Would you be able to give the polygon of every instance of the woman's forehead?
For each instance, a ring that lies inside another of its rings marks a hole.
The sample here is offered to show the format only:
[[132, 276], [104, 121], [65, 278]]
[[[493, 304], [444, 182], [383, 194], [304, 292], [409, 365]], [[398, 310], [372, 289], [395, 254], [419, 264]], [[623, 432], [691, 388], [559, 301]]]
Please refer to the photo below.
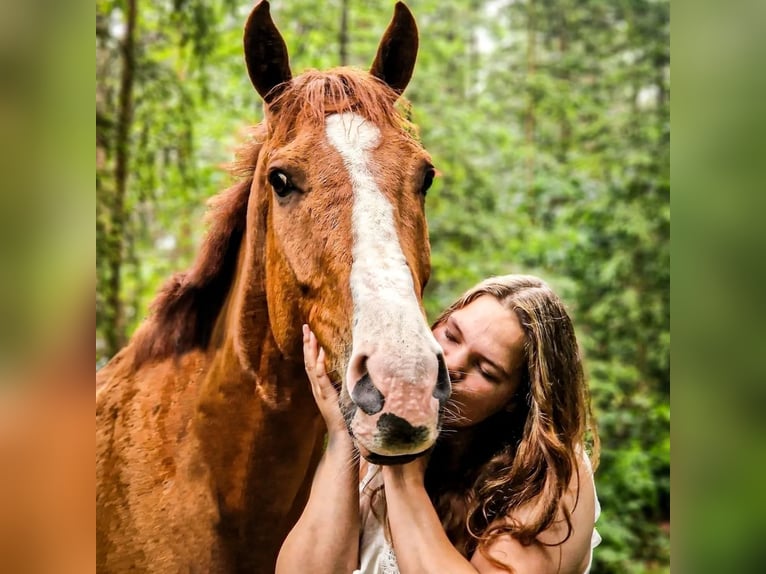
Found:
[[493, 295], [482, 295], [464, 307], [454, 312], [451, 317], [466, 339], [475, 350], [495, 362], [499, 362], [503, 368], [512, 370], [515, 366], [516, 357], [523, 350], [524, 332], [515, 313], [501, 304]]

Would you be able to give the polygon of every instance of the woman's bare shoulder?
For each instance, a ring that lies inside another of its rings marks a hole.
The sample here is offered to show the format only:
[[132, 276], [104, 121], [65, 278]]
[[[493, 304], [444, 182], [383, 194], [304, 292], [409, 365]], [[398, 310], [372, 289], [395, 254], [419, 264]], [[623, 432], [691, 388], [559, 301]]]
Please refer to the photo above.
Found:
[[[509, 534], [500, 536], [485, 548], [483, 553], [477, 549], [471, 561], [480, 573], [504, 572], [492, 564], [485, 554], [500, 562], [512, 566], [517, 574], [528, 572], [541, 573], [582, 574], [589, 564], [591, 553], [591, 541], [595, 520], [595, 491], [590, 465], [584, 461], [580, 461], [563, 498], [556, 518], [552, 525], [538, 535], [536, 543], [525, 546]], [[533, 500], [502, 520], [523, 522], [533, 515], [539, 500]], [[563, 508], [569, 510], [572, 529], [571, 535], [567, 539], [568, 527]]]

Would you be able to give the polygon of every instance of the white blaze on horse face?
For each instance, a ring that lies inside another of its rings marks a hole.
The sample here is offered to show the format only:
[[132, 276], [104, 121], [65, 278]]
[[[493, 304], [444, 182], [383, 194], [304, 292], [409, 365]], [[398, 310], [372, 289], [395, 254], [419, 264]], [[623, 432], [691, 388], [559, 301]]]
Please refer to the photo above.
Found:
[[[416, 294], [411, 273], [400, 244], [392, 205], [381, 191], [371, 169], [374, 151], [380, 142], [381, 132], [375, 125], [355, 113], [329, 115], [326, 120], [326, 135], [329, 142], [339, 153], [348, 171], [353, 191], [352, 223], [353, 239], [350, 285], [353, 301], [353, 348], [346, 378], [347, 390], [350, 395], [358, 380], [367, 372], [384, 399], [383, 409], [368, 415], [358, 408], [352, 424], [352, 430], [361, 446], [376, 454], [389, 455], [417, 453], [429, 448], [436, 439], [439, 403], [433, 396], [438, 369], [437, 358], [440, 348], [424, 319]], [[387, 413], [388, 422], [393, 418], [402, 419], [414, 427], [412, 440], [402, 439], [402, 433], [392, 433], [399, 438], [391, 440], [385, 423], [380, 429], [376, 422]]]

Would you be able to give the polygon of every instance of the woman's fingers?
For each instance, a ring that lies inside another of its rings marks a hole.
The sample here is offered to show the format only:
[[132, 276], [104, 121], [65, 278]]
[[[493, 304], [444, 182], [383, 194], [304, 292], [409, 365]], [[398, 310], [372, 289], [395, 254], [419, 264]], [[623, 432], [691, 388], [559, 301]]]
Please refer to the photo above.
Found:
[[[327, 376], [326, 370], [325, 359], [325, 352], [323, 348], [320, 348], [318, 354], [316, 361], [315, 372], [317, 376], [321, 378]], [[316, 339], [312, 332], [312, 338], [313, 336], [316, 345]]]
[[326, 371], [326, 355], [324, 349], [320, 347], [317, 338], [307, 325], [303, 325], [303, 344], [305, 369], [311, 385], [312, 393], [328, 428], [331, 433], [338, 432], [345, 434], [346, 430], [345, 422], [341, 413], [338, 398], [338, 392], [333, 385]]
[[323, 397], [332, 390], [332, 394], [337, 394], [327, 374], [325, 362], [326, 355], [324, 349], [319, 346], [318, 341], [308, 325], [303, 324], [303, 330], [304, 364], [313, 389], [318, 393], [320, 397]]
[[[317, 390], [322, 397], [331, 398], [336, 398], [337, 394], [333, 387], [329, 378], [326, 373], [325, 356], [324, 349], [320, 347], [318, 353], [313, 370], [313, 376], [311, 375], [312, 384], [316, 386]], [[315, 349], [318, 344], [312, 332], [312, 338], [314, 338]]]
[[338, 400], [338, 392], [327, 374], [327, 368], [325, 364], [326, 356], [324, 349], [319, 346], [319, 342], [307, 324], [303, 326], [303, 359], [311, 387], [311, 391], [327, 426], [328, 432], [346, 434], [346, 423], [341, 412]]
[[307, 325], [303, 325], [303, 343], [304, 361], [305, 369], [310, 376], [316, 368], [318, 357], [317, 349], [318, 343], [315, 337]]

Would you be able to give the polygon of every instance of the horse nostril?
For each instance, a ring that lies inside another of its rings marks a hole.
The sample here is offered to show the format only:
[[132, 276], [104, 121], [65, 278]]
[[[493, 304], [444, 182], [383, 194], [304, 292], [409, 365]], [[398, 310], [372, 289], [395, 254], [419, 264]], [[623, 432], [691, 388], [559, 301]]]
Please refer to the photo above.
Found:
[[351, 393], [351, 397], [353, 401], [362, 411], [368, 415], [373, 415], [382, 410], [385, 400], [385, 398], [373, 383], [369, 373], [365, 373], [357, 382]]
[[378, 431], [386, 436], [388, 441], [393, 444], [402, 445], [413, 445], [424, 442], [428, 435], [428, 429], [424, 426], [413, 427], [408, 421], [390, 413], [385, 413], [380, 416], [377, 425]]
[[367, 364], [369, 357], [364, 354], [355, 354], [351, 359], [348, 369], [348, 381], [356, 381], [361, 379], [368, 373]]
[[433, 396], [442, 404], [448, 399], [451, 393], [451, 385], [449, 373], [443, 355], [439, 354], [437, 357], [438, 365], [438, 371], [436, 385], [433, 392]]

